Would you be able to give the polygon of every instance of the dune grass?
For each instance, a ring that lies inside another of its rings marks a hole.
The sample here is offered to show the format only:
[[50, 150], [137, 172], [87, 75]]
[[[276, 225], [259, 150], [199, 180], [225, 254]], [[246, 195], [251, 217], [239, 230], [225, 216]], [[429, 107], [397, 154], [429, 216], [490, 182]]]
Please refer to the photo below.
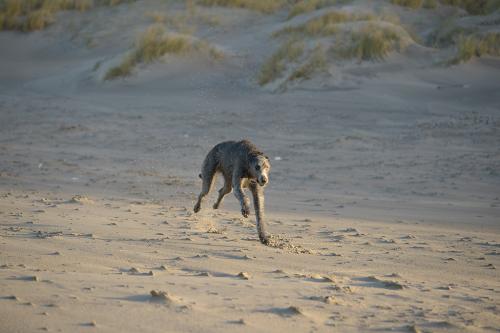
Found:
[[304, 51], [304, 44], [292, 39], [282, 44], [278, 49], [262, 66], [260, 72], [258, 76], [258, 82], [260, 85], [264, 85], [272, 81], [281, 76], [289, 62], [297, 61], [302, 55]]
[[375, 60], [383, 60], [391, 51], [401, 51], [409, 44], [412, 39], [409, 34], [399, 23], [399, 18], [395, 19], [391, 17], [386, 20], [385, 16], [380, 16], [370, 13], [354, 13], [334, 10], [313, 18], [300, 25], [286, 27], [273, 34], [274, 37], [291, 36], [296, 43], [300, 41], [307, 45], [316, 39], [319, 45], [330, 46], [327, 53], [322, 46], [317, 46], [313, 49], [307, 46], [300, 56], [301, 65], [291, 64], [287, 59], [287, 49], [294, 44], [286, 43], [262, 66], [259, 76], [259, 84], [264, 85], [282, 76], [283, 72], [291, 67], [295, 67], [282, 85], [292, 81], [308, 79], [326, 68], [329, 61], [339, 61], [347, 59], [356, 59], [360, 61]]
[[461, 63], [466, 62], [475, 57], [479, 57], [487, 55], [494, 56], [500, 56], [500, 33], [495, 32], [491, 32], [482, 35], [460, 36], [457, 43], [457, 52], [454, 58], [450, 60], [450, 64], [457, 64]]
[[373, 24], [369, 24], [357, 31], [354, 31], [349, 34], [349, 41], [342, 46], [333, 47], [332, 50], [335, 55], [341, 58], [345, 59], [372, 60], [383, 60], [391, 51], [401, 51], [407, 46], [407, 42], [401, 35], [401, 34], [392, 28]]
[[424, 0], [422, 6], [426, 9], [433, 9], [437, 8], [438, 4], [437, 0]]
[[469, 13], [475, 15], [485, 15], [491, 13], [496, 10], [500, 8], [500, 0], [439, 0], [443, 5], [447, 5], [460, 7], [464, 9]]
[[0, 1], [0, 30], [6, 30], [31, 31], [44, 29], [55, 21], [55, 14], [60, 11], [69, 10], [86, 11], [98, 6], [114, 6], [126, 2], [131, 2], [136, 0], [4, 0]]
[[147, 64], [155, 61], [167, 54], [177, 55], [181, 55], [194, 52], [207, 55], [210, 59], [219, 59], [223, 56], [221, 52], [214, 48], [204, 41], [196, 40], [188, 36], [175, 34], [171, 34], [167, 33], [162, 25], [158, 24], [154, 24], [147, 29], [140, 37], [136, 43], [134, 50], [124, 58], [119, 65], [108, 70], [103, 80], [109, 80], [130, 75], [135, 67], [137, 65], [142, 63]]
[[296, 16], [330, 6], [338, 4], [343, 4], [353, 1], [351, 0], [300, 0], [295, 2], [290, 9], [288, 16], [288, 20]]
[[166, 12], [158, 11], [152, 11], [146, 12], [146, 17], [150, 18], [155, 23], [161, 23], [179, 32], [187, 34], [193, 34], [197, 29], [197, 24], [207, 25], [212, 27], [221, 25], [221, 21], [219, 17], [213, 14], [207, 14], [197, 9], [195, 4], [191, 4], [187, 1], [185, 11], [180, 13], [170, 14]]
[[445, 21], [442, 26], [432, 33], [429, 39], [429, 45], [436, 48], [444, 48], [452, 46], [457, 44], [459, 39], [463, 36], [473, 35], [478, 29], [475, 27], [469, 27], [455, 26], [454, 19], [450, 19], [450, 21]]
[[[440, 4], [452, 6], [460, 7], [466, 10], [469, 14], [476, 15], [483, 15], [491, 13], [496, 10], [500, 8], [500, 0], [439, 0]], [[436, 8], [438, 4], [438, 0], [390, 0], [391, 4], [407, 7], [414, 9], [424, 8], [428, 9], [432, 9]]]
[[354, 14], [340, 11], [332, 11], [318, 17], [311, 19], [305, 23], [297, 26], [286, 27], [274, 33], [275, 37], [288, 34], [299, 34], [311, 36], [323, 36], [335, 34], [338, 30], [337, 24], [341, 23], [357, 21], [367, 21], [376, 19], [375, 15], [367, 13]]
[[313, 74], [321, 71], [325, 69], [327, 65], [327, 60], [326, 53], [324, 49], [321, 45], [317, 45], [311, 53], [311, 54], [304, 64], [295, 69], [287, 79], [287, 81], [306, 80], [312, 78]]
[[422, 4], [423, 4], [423, 0], [391, 0], [390, 2], [393, 4], [410, 8], [415, 9], [421, 8]]
[[279, 9], [283, 7], [287, 4], [287, 0], [199, 0], [198, 4], [206, 6], [217, 6], [226, 7], [241, 8], [258, 11], [262, 13], [272, 13]]

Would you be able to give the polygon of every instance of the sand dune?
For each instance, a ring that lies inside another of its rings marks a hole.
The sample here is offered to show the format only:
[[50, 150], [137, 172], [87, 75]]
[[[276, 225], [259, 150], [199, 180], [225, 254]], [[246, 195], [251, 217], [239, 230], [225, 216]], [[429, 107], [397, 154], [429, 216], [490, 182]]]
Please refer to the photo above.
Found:
[[[318, 8], [291, 15], [293, 5], [285, 4], [272, 10], [231, 8], [171, 1], [144, 0], [80, 11], [69, 10], [55, 13], [54, 22], [41, 31], [0, 31], [0, 66], [0, 332], [56, 331], [155, 332], [283, 332], [497, 332], [500, 325], [500, 173], [500, 61], [486, 50], [484, 37], [499, 30], [499, 11], [473, 16], [464, 9], [439, 4], [433, 9], [411, 9], [382, 1], [326, 1]], [[211, 209], [215, 190], [197, 215], [191, 210], [201, 185], [197, 175], [204, 155], [220, 140], [250, 138], [270, 156], [272, 167], [270, 183], [266, 190], [266, 218], [272, 237], [269, 247], [258, 242], [254, 215], [244, 219], [232, 193], [218, 210]], [[386, 51], [366, 60], [367, 53], [349, 47], [368, 26], [405, 45], [385, 45]], [[140, 37], [155, 23], [166, 29], [156, 36], [159, 57], [149, 61], [147, 48], [141, 48]], [[474, 54], [471, 59], [456, 60], [459, 40], [457, 31], [467, 35]], [[133, 65], [128, 75], [105, 80], [106, 72], [134, 55]], [[196, 42], [176, 49], [164, 41], [170, 32]], [[320, 26], [315, 20], [333, 11], [343, 13], [342, 21]], [[259, 74], [270, 59], [274, 61], [269, 82], [259, 85]], [[284, 58], [273, 57], [283, 44], [287, 47]], [[368, 15], [369, 19], [355, 21], [349, 13]], [[213, 47], [221, 57], [209, 54]]]

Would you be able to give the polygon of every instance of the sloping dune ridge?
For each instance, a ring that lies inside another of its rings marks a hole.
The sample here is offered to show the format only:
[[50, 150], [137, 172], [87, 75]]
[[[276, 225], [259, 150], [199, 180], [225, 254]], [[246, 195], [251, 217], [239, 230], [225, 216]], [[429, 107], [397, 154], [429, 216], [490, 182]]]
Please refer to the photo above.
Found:
[[[166, 0], [5, 0], [0, 3], [0, 332], [500, 332], [500, 1], [398, 0], [365, 1], [351, 0]], [[219, 141], [250, 139], [269, 156], [272, 168], [266, 192], [266, 222], [274, 240], [270, 247], [259, 243], [253, 211], [249, 218], [242, 218], [237, 200], [230, 193], [219, 210], [211, 209], [222, 182], [220, 178], [197, 215], [192, 209], [202, 184], [198, 177], [204, 155]]]

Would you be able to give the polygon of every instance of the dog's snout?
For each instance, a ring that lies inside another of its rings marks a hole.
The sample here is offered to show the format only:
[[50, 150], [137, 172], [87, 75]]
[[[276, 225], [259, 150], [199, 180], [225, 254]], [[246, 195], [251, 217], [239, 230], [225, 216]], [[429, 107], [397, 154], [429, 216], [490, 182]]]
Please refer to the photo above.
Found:
[[267, 183], [268, 182], [268, 178], [266, 176], [262, 176], [261, 179], [260, 183], [262, 184], [260, 185], [263, 185]]

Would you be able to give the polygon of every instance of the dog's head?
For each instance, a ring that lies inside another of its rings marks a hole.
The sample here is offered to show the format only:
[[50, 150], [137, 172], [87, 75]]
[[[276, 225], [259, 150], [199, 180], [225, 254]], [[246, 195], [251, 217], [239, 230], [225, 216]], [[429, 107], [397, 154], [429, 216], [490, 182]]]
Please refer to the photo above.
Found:
[[257, 183], [262, 186], [264, 186], [268, 183], [269, 179], [269, 174], [271, 167], [268, 156], [263, 155], [258, 155], [253, 157], [250, 161], [250, 171], [252, 178], [256, 179]]

